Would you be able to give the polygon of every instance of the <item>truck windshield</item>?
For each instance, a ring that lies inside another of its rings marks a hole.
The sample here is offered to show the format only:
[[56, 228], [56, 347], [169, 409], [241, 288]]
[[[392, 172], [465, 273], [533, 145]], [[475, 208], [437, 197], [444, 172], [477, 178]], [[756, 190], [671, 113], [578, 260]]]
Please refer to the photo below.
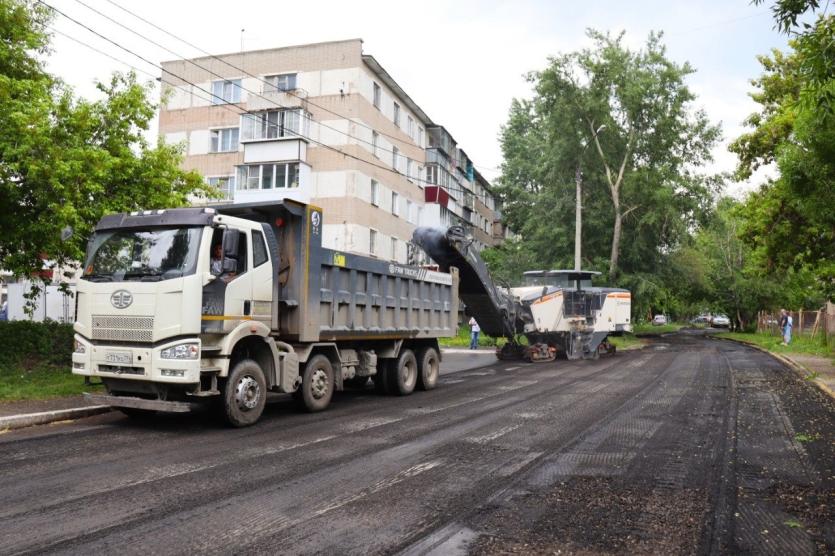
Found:
[[150, 230], [125, 230], [103, 231], [95, 234], [90, 244], [82, 278], [92, 281], [158, 281], [176, 278], [194, 273], [199, 249], [202, 228], [197, 227], [187, 228], [162, 228]]

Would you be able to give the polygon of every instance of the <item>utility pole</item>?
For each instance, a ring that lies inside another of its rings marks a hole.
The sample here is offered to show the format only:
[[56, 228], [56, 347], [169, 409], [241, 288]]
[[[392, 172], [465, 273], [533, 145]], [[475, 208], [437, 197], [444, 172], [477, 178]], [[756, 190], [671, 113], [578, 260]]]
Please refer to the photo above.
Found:
[[[575, 211], [575, 258], [574, 269], [578, 271], [581, 270], [582, 233], [582, 178], [581, 163], [584, 153], [591, 143], [590, 141], [584, 145], [578, 158], [575, 176], [576, 202]], [[594, 132], [591, 140], [595, 140], [597, 136], [606, 126], [602, 123]]]
[[580, 163], [578, 162], [575, 174], [576, 197], [575, 218], [575, 256], [574, 269], [578, 271], [581, 270], [581, 252], [582, 218], [582, 203], [581, 199], [582, 195], [582, 175]]

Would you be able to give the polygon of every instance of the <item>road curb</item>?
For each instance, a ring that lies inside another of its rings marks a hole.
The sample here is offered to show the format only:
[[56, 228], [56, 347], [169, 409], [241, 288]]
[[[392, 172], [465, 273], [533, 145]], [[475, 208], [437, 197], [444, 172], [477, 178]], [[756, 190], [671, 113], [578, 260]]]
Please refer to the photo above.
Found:
[[16, 429], [37, 425], [46, 424], [58, 421], [71, 420], [95, 415], [108, 412], [113, 409], [109, 406], [97, 405], [82, 407], [34, 413], [0, 417], [0, 431]]
[[[808, 375], [813, 374], [810, 370], [786, 356], [772, 352], [756, 344], [748, 342], [743, 340], [727, 338], [720, 338], [714, 337], [714, 339], [728, 341], [747, 346], [769, 355], [776, 359], [800, 375], [805, 381]], [[835, 399], [835, 392], [822, 382], [815, 379], [810, 381], [826, 394]]]

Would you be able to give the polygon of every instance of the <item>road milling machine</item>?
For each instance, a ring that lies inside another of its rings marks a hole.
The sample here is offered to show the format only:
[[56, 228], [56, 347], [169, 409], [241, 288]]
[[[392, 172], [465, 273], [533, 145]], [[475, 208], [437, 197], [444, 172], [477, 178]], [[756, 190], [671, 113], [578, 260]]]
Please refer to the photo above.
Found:
[[[615, 348], [608, 341], [609, 337], [631, 332], [631, 293], [625, 289], [592, 287], [592, 278], [600, 272], [580, 270], [539, 270], [524, 272], [522, 286], [512, 287], [506, 284], [496, 284], [485, 263], [472, 244], [472, 239], [462, 227], [454, 226], [447, 229], [421, 227], [415, 230], [412, 240], [445, 272], [454, 267], [459, 269], [459, 297], [466, 307], [466, 313], [477, 320], [482, 331], [490, 336], [507, 338], [507, 343], [496, 352], [500, 359], [522, 358], [529, 361], [551, 361], [559, 355], [571, 360], [597, 358], [602, 354], [613, 353]], [[528, 341], [523, 346], [522, 338]]]

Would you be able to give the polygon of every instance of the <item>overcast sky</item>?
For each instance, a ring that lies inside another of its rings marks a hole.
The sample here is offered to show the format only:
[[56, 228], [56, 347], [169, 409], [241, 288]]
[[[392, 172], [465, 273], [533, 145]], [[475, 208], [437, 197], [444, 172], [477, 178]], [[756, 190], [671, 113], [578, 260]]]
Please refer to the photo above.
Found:
[[[513, 97], [529, 97], [531, 92], [524, 73], [544, 68], [548, 56], [589, 46], [584, 32], [588, 27], [614, 32], [625, 31], [627, 45], [640, 48], [650, 30], [663, 30], [669, 56], [678, 63], [689, 62], [698, 70], [688, 81], [712, 121], [722, 123], [725, 139], [716, 150], [714, 169], [731, 171], [736, 157], [727, 152], [726, 144], [743, 130], [742, 121], [754, 108], [749, 80], [761, 72], [756, 56], [776, 47], [785, 49], [786, 37], [774, 31], [768, 5], [753, 6], [746, 0], [672, 1], [523, 1], [425, 0], [418, 2], [376, 1], [305, 1], [274, 2], [197, 0], [142, 1], [112, 0], [212, 54], [259, 49], [359, 37], [364, 40], [364, 52], [373, 55], [433, 121], [446, 127], [486, 177], [493, 179], [502, 160], [498, 136]], [[48, 68], [85, 96], [95, 97], [94, 81], [107, 80], [112, 72], [130, 68], [67, 39], [62, 33], [78, 39], [157, 77], [160, 71], [59, 15], [54, 22], [55, 34]], [[178, 57], [145, 41], [83, 6], [78, 0], [44, 0], [55, 7], [154, 63]], [[134, 19], [107, 0], [80, 0], [187, 58], [201, 53]], [[732, 195], [749, 188], [751, 184], [730, 186]]]

